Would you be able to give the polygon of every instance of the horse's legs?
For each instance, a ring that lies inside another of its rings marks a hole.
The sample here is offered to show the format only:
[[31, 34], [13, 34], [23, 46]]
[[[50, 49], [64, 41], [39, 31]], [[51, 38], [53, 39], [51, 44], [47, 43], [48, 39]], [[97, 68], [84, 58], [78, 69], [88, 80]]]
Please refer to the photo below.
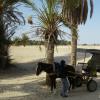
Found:
[[75, 78], [72, 78], [72, 89], [74, 89], [76, 84], [75, 83]]
[[70, 84], [69, 91], [72, 87], [73, 90], [75, 87], [75, 79], [71, 77], [67, 78], [69, 79]]
[[52, 93], [55, 88], [56, 90], [56, 80], [55, 76], [51, 76], [53, 77], [50, 77], [51, 81], [51, 91]]
[[54, 89], [53, 83], [53, 79], [54, 78], [50, 77], [50, 80], [51, 84], [50, 82], [51, 86], [51, 92], [53, 92], [53, 87]]
[[72, 84], [72, 80], [69, 76], [68, 79], [70, 83], [69, 91], [70, 91]]
[[54, 78], [54, 89], [56, 89], [56, 78]]

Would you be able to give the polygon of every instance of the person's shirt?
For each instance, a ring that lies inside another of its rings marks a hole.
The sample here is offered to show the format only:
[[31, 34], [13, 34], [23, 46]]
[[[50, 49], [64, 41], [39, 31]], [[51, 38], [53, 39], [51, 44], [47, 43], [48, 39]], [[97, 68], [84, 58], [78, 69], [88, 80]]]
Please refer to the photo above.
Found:
[[59, 69], [59, 77], [61, 78], [65, 78], [66, 76], [65, 68], [65, 64], [60, 64]]

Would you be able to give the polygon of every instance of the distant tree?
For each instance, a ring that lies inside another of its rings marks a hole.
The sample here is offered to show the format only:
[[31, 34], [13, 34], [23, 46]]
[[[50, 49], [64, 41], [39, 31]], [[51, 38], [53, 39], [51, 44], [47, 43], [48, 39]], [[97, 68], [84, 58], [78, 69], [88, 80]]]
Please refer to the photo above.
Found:
[[24, 47], [25, 46], [30, 44], [30, 41], [28, 36], [25, 32], [24, 34], [22, 34], [21, 43]]
[[44, 45], [44, 41], [40, 41], [34, 40], [30, 40], [30, 44], [33, 45]]
[[71, 45], [71, 41], [61, 40], [59, 40], [58, 43], [58, 45]]
[[12, 41], [12, 45], [19, 46], [17, 45], [21, 45], [21, 38], [19, 37], [15, 37]]
[[89, 44], [84, 43], [86, 44], [82, 44], [83, 46], [87, 46]]

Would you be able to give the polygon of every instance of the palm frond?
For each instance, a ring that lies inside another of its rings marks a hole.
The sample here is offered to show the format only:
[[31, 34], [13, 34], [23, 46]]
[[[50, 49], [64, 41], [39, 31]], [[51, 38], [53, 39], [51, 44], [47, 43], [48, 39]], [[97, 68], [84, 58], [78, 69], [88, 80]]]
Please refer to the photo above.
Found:
[[[88, 13], [88, 9], [89, 3], [88, 5], [88, 0], [62, 0], [62, 13], [63, 17], [65, 17], [67, 21], [70, 21], [68, 22], [78, 25], [76, 24], [80, 24], [84, 23], [84, 25], [87, 19]], [[90, 10], [91, 8], [90, 13], [90, 17], [92, 17], [93, 11], [93, 0], [90, 0]]]
[[39, 20], [40, 26], [39, 28], [38, 26], [38, 29], [36, 33], [40, 36], [44, 37], [42, 38], [48, 40], [48, 44], [49, 42], [50, 40], [51, 42], [51, 38], [53, 38], [56, 44], [57, 40], [57, 38], [60, 33], [59, 28], [61, 26], [60, 21], [59, 15], [60, 17], [58, 10], [57, 12], [56, 5], [58, 0], [42, 0], [42, 8], [41, 9], [37, 9], [36, 12], [37, 15]]
[[91, 11], [90, 12], [90, 17], [92, 17], [94, 5], [93, 7], [93, 0], [90, 0]]

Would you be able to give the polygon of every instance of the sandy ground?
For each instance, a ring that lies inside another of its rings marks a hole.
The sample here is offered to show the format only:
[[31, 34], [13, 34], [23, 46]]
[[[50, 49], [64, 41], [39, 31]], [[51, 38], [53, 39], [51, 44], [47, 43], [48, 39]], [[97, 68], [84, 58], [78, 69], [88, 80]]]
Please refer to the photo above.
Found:
[[[39, 76], [36, 76], [35, 74], [35, 70], [37, 66], [37, 62], [45, 60], [45, 49], [44, 47], [40, 47], [42, 48], [40, 52], [39, 46], [31, 46], [23, 47], [24, 46], [17, 47], [13, 47], [15, 46], [11, 47], [9, 51], [12, 59], [13, 59], [12, 62], [13, 63], [17, 66], [8, 71], [4, 73], [0, 73], [0, 100], [61, 100], [65, 99], [72, 100], [100, 100], [100, 79], [98, 76], [96, 80], [98, 84], [98, 88], [96, 92], [91, 92], [93, 93], [88, 92], [86, 88], [86, 85], [83, 85], [82, 87], [71, 90], [68, 98], [62, 98], [60, 95], [61, 84], [59, 78], [57, 82], [57, 87], [56, 94], [54, 94], [50, 93], [50, 89], [45, 86], [45, 73], [43, 73]], [[55, 48], [55, 61], [60, 61], [61, 59], [65, 59], [67, 63], [70, 63], [70, 50], [71, 50], [69, 46], [65, 47], [66, 46], [57, 46], [59, 47]], [[85, 55], [81, 53], [78, 53], [78, 58], [77, 56], [78, 62], [80, 62], [84, 61], [83, 56]], [[84, 48], [93, 48], [100, 49], [100, 47], [90, 47], [85, 46]], [[86, 62], [88, 61], [91, 55], [89, 54], [87, 54]], [[82, 48], [81, 45], [80, 47]]]

